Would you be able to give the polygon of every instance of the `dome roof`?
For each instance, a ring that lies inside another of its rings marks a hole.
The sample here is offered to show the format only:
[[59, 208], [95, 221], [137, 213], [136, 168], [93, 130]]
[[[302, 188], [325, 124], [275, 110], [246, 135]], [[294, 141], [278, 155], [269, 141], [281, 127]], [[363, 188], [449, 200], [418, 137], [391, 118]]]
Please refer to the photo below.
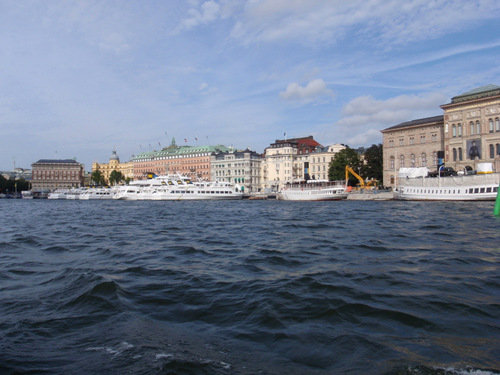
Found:
[[119, 158], [115, 150], [112, 153], [111, 157], [110, 158], [110, 163], [111, 161], [115, 161], [119, 162]]

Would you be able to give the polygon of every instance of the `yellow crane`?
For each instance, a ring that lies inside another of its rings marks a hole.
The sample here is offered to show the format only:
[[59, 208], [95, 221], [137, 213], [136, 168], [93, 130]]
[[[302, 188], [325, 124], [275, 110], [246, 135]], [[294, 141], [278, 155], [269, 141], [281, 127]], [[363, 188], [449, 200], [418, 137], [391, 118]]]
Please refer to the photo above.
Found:
[[355, 177], [358, 179], [360, 187], [358, 188], [363, 189], [365, 189], [365, 183], [363, 179], [348, 165], [346, 165], [345, 170], [345, 175], [346, 185], [348, 184], [348, 180], [349, 174], [350, 173]]

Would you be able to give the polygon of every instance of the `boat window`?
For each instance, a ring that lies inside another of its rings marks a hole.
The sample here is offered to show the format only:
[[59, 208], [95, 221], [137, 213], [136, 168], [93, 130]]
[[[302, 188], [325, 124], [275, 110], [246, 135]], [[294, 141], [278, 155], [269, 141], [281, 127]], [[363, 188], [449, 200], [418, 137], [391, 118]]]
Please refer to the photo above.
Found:
[[485, 188], [481, 188], [480, 191], [480, 193], [484, 193], [485, 192]]
[[474, 191], [474, 193], [479, 193], [479, 188], [475, 188]]
[[492, 190], [491, 186], [490, 188], [489, 186], [486, 190], [487, 193], [490, 193]]

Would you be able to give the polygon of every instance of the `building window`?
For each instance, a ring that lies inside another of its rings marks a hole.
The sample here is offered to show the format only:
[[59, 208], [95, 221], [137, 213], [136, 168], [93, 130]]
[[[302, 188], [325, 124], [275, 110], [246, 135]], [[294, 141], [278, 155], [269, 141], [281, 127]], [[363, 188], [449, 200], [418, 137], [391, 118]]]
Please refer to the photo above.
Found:
[[421, 144], [422, 144], [426, 143], [426, 139], [425, 135], [422, 135], [420, 139], [421, 139]]
[[470, 135], [474, 135], [474, 123], [471, 121], [469, 125], [470, 125]]
[[421, 158], [421, 165], [422, 167], [426, 167], [427, 165], [427, 161], [426, 154], [424, 153], [422, 153]]
[[405, 159], [403, 155], [401, 155], [400, 158], [400, 168], [404, 168], [405, 164]]
[[456, 125], [452, 125], [452, 136], [454, 139], [457, 135], [457, 132]]
[[410, 159], [411, 167], [415, 167], [415, 155], [413, 154], [412, 153]]
[[437, 166], [438, 163], [437, 152], [434, 152], [433, 155], [433, 165], [436, 166]]
[[500, 155], [500, 144], [497, 143], [496, 146], [496, 154], [499, 155]]
[[491, 117], [489, 120], [489, 132], [492, 133], [494, 132], [494, 125], [493, 120]]
[[494, 146], [492, 143], [489, 147], [490, 153], [490, 158], [492, 158], [492, 160], [495, 156], [495, 151]]
[[404, 144], [404, 140], [405, 139], [401, 138], [399, 140], [399, 146], [403, 146]]
[[453, 155], [453, 161], [457, 161], [457, 149], [455, 148], [454, 147], [452, 151]]
[[462, 135], [462, 125], [460, 124], [458, 124], [458, 136], [461, 137]]
[[393, 170], [394, 168], [395, 170], [395, 158], [392, 156], [391, 155], [389, 162], [389, 169]]
[[495, 128], [496, 132], [500, 132], [500, 121], [498, 117], [495, 120]]
[[476, 122], [476, 133], [477, 135], [481, 134], [481, 128], [479, 120], [477, 121]]
[[410, 145], [413, 145], [414, 143], [414, 137], [410, 137], [409, 141]]
[[463, 159], [463, 151], [461, 147], [459, 147], [458, 150], [458, 157], [459, 161], [462, 161]]

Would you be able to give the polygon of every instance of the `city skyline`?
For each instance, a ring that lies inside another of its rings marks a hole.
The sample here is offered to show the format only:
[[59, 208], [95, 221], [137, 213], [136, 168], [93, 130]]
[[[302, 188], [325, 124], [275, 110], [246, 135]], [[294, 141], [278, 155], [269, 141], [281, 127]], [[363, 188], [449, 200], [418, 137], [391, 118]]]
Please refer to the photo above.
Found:
[[441, 105], [449, 102], [452, 97], [486, 84], [500, 85], [498, 59], [500, 55], [500, 5], [491, 0], [467, 1], [462, 0], [427, 2], [416, 0], [356, 1], [284, 0], [141, 1], [0, 1], [0, 42], [2, 47], [0, 93], [0, 170], [10, 170], [12, 166], [28, 168], [39, 159], [75, 159], [90, 170], [93, 161], [107, 163], [112, 151], [116, 150], [122, 162], [137, 154], [168, 146], [174, 137], [179, 145], [222, 144], [260, 152], [285, 134], [290, 138], [312, 135], [321, 144], [343, 143], [355, 148], [381, 143], [381, 130], [405, 121], [442, 114]]

